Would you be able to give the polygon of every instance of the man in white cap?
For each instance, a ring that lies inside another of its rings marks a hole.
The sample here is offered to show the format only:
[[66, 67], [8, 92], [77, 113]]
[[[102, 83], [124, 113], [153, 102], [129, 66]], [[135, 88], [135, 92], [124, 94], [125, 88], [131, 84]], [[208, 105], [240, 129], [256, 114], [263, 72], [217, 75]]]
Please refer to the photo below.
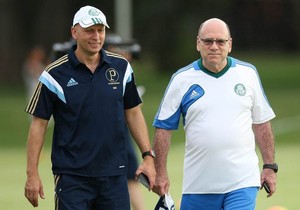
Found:
[[87, 28], [94, 25], [99, 24], [101, 24], [109, 28], [108, 24], [107, 23], [105, 15], [98, 9], [94, 7], [90, 6], [85, 6], [81, 8], [80, 9], [75, 15], [73, 21], [73, 27], [77, 24], [78, 24], [83, 28]]
[[151, 190], [155, 180], [154, 155], [151, 148], [147, 127], [139, 105], [141, 101], [134, 80], [133, 70], [127, 60], [120, 56], [106, 51], [102, 49], [105, 38], [105, 29], [109, 27], [104, 14], [97, 8], [90, 6], [84, 6], [75, 14], [71, 33], [77, 44], [72, 47], [68, 54], [55, 61], [46, 68], [40, 77], [36, 90], [28, 104], [25, 111], [33, 116], [28, 136], [27, 151], [27, 178], [25, 188], [25, 196], [34, 207], [38, 207], [38, 196], [44, 198], [43, 186], [38, 171], [38, 164], [49, 119], [52, 115], [55, 123], [53, 135], [51, 160], [53, 173], [55, 178], [55, 208], [59, 210], [92, 210], [107, 209], [111, 210], [120, 209], [129, 210], [130, 208], [126, 174], [128, 166], [127, 162], [126, 129], [126, 123], [142, 153], [143, 161], [136, 172], [136, 177], [141, 173], [146, 174], [150, 182], [149, 190]]

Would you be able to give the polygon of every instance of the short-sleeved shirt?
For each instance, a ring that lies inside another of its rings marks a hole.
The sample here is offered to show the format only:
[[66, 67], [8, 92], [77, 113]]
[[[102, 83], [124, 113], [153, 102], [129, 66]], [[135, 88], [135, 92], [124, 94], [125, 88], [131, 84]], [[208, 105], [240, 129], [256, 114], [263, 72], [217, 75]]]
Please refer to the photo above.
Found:
[[85, 64], [79, 62], [74, 52], [77, 46], [74, 46], [70, 52], [48, 66], [39, 78], [39, 83], [37, 88], [25, 111], [40, 118], [49, 120], [52, 114], [55, 122], [54, 126], [51, 158], [52, 162], [52, 169], [54, 174], [62, 173], [92, 177], [118, 175], [127, 173], [127, 153], [126, 147], [128, 135], [125, 119], [124, 110], [132, 108], [140, 104], [141, 100], [138, 94], [134, 80], [133, 71], [130, 64], [122, 57], [116, 54], [105, 51], [101, 48], [100, 55], [101, 59], [94, 73], [89, 70]]
[[255, 140], [252, 128], [252, 124], [258, 124], [266, 122], [275, 117], [274, 113], [268, 102], [255, 67], [249, 63], [243, 62], [229, 56], [227, 65], [220, 73], [214, 73], [207, 70], [202, 64], [202, 60], [200, 59], [179, 70], [173, 75], [167, 88], [158, 111], [154, 120], [153, 126], [159, 128], [170, 130], [177, 130], [181, 115], [184, 126], [186, 136], [184, 166], [183, 189], [183, 194], [224, 193], [246, 187], [260, 186], [260, 175], [258, 163], [258, 158], [255, 151]]

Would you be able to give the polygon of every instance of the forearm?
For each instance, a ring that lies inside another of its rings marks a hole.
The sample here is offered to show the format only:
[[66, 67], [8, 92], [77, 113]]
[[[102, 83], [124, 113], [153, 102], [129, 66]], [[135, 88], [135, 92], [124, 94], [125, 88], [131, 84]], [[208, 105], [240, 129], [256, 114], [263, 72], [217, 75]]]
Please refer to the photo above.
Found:
[[275, 159], [275, 152], [274, 137], [270, 121], [266, 122], [267, 123], [253, 125], [253, 129], [255, 134], [256, 141], [262, 156], [263, 163], [265, 164], [274, 163]]
[[41, 120], [43, 119], [38, 119], [34, 117], [29, 130], [27, 142], [27, 171], [26, 171], [28, 176], [36, 176], [38, 173], [38, 167], [40, 154], [43, 146], [44, 140], [44, 136], [47, 125], [47, 121]]
[[[257, 144], [260, 150], [262, 156], [263, 164], [273, 164], [275, 161], [275, 153], [274, 136], [272, 131], [271, 122], [267, 122], [262, 124], [253, 125], [253, 129], [255, 134]], [[270, 189], [270, 193], [268, 193], [268, 197], [272, 196], [275, 193], [276, 189], [276, 173], [271, 169], [264, 169], [266, 170], [262, 170], [261, 177], [261, 183], [262, 183], [266, 182]]]
[[[145, 152], [150, 150], [151, 149], [150, 138], [149, 140], [148, 130], [144, 117], [141, 110], [139, 106], [138, 106], [131, 109], [125, 111], [125, 115], [129, 130], [130, 130], [131, 134], [138, 146], [141, 152]], [[155, 170], [153, 157], [149, 156], [145, 156], [141, 164], [136, 171], [136, 177], [137, 177], [142, 173], [143, 173], [148, 177], [150, 184], [150, 186], [149, 191], [153, 188], [155, 181], [156, 174]]]
[[44, 199], [45, 198], [43, 188], [42, 182], [39, 176], [38, 167], [39, 159], [43, 144], [44, 140], [44, 135], [47, 127], [48, 121], [37, 117], [33, 117], [28, 136], [27, 147], [27, 179], [25, 185], [25, 190], [24, 195], [33, 206], [36, 207], [38, 206], [38, 196]]
[[156, 154], [155, 163], [156, 170], [158, 174], [167, 174], [167, 157], [170, 146], [170, 142], [172, 133], [172, 131], [162, 129], [158, 129], [158, 127], [155, 131], [154, 138], [154, 150]]
[[132, 136], [139, 148], [141, 152], [149, 151], [151, 148], [151, 147], [148, 130], [144, 117], [141, 110], [140, 111], [140, 107], [135, 107], [135, 108], [128, 110], [126, 110], [125, 114], [128, 127]]
[[173, 131], [156, 128], [158, 129], [155, 129], [154, 140], [154, 150], [156, 153], [155, 164], [155, 168], [157, 173], [156, 178], [156, 183], [154, 189], [154, 193], [155, 191], [158, 195], [162, 196], [169, 192], [170, 181], [169, 180], [167, 170], [167, 157], [170, 146], [170, 143], [172, 132]]

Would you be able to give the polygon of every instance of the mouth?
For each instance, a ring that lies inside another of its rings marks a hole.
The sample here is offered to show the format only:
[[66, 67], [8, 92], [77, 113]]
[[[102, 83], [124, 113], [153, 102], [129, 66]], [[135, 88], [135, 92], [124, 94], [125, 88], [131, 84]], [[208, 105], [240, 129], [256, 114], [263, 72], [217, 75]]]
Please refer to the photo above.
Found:
[[221, 55], [222, 54], [216, 53], [209, 53], [207, 56], [214, 59], [219, 58]]
[[221, 54], [217, 53], [208, 53], [209, 56], [219, 56]]
[[97, 49], [102, 45], [99, 43], [91, 43], [89, 44], [91, 48], [97, 48]]

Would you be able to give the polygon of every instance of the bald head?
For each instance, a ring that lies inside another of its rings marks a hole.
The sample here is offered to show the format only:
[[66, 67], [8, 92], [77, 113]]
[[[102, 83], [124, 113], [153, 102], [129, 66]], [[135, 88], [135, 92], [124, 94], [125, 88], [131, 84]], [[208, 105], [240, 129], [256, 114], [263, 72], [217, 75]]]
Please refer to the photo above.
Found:
[[223, 70], [227, 63], [227, 55], [231, 52], [232, 46], [232, 39], [230, 35], [229, 27], [225, 22], [221, 20], [216, 18], [212, 18], [207, 20], [200, 25], [197, 38], [196, 39], [196, 47], [198, 52], [200, 52], [202, 60], [202, 64], [209, 70], [213, 72], [219, 72]]
[[230, 30], [228, 26], [225, 22], [220, 19], [216, 18], [212, 18], [207, 20], [201, 24], [198, 31], [198, 35], [202, 37], [202, 36], [207, 34], [210, 33], [219, 33], [224, 35], [228, 37], [229, 38], [231, 37]]

